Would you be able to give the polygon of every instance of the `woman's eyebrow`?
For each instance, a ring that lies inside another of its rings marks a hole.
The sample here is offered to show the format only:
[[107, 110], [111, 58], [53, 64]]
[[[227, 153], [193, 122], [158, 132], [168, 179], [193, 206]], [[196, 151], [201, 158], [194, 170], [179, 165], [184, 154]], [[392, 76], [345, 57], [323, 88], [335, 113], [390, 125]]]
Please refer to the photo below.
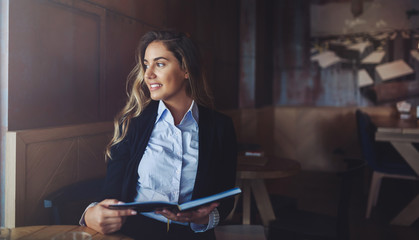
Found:
[[[154, 62], [159, 60], [163, 59], [167, 61], [169, 61], [167, 58], [163, 57], [157, 57], [153, 59]], [[148, 62], [148, 60], [146, 59], [144, 59], [144, 62]]]
[[153, 61], [157, 61], [163, 59], [168, 61], [168, 59], [164, 57], [156, 57], [158, 58], [154, 58]]

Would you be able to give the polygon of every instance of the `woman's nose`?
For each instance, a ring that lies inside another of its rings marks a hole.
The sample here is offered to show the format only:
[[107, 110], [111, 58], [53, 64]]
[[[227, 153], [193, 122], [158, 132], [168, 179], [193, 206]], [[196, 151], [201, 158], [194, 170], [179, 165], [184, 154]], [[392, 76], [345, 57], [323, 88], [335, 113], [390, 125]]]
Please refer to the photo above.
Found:
[[153, 79], [155, 76], [154, 71], [153, 73], [152, 67], [147, 67], [149, 68], [146, 68], [145, 74], [145, 78], [148, 79]]

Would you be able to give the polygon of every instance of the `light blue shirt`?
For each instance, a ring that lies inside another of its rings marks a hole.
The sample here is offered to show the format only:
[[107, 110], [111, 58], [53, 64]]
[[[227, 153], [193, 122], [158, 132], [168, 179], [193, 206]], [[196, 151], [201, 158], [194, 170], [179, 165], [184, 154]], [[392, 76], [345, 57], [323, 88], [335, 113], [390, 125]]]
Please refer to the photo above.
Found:
[[[166, 201], [174, 203], [183, 203], [191, 200], [198, 166], [199, 142], [199, 129], [198, 125], [199, 117], [198, 107], [193, 101], [189, 109], [184, 116], [180, 123], [176, 127], [172, 114], [162, 101], [160, 101], [155, 125], [144, 153], [139, 165], [138, 170], [137, 195], [135, 199], [136, 202], [154, 201]], [[216, 209], [210, 214], [208, 225], [191, 224], [191, 229], [196, 232], [203, 231], [215, 227], [218, 223], [218, 212]], [[151, 212], [149, 213], [140, 213], [146, 216], [164, 222], [168, 222], [164, 216]], [[187, 225], [187, 223], [174, 222], [180, 224]]]

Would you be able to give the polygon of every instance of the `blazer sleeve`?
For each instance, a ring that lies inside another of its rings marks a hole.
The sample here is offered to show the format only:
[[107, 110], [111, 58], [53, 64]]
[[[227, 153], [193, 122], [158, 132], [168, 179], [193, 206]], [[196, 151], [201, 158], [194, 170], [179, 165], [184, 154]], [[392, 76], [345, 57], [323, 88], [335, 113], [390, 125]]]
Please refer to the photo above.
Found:
[[[234, 127], [232, 120], [228, 117], [224, 116], [223, 121], [222, 128], [218, 124], [217, 130], [218, 140], [220, 152], [220, 160], [217, 172], [218, 172], [217, 185], [224, 187], [218, 191], [230, 189], [234, 187], [236, 182], [236, 176], [237, 154], [237, 144], [235, 132]], [[234, 198], [229, 198], [220, 202], [220, 206], [217, 208], [219, 212], [220, 216], [220, 220], [224, 220], [232, 210], [234, 206]]]
[[107, 166], [107, 172], [104, 185], [102, 191], [103, 195], [103, 199], [116, 199], [121, 200], [122, 186], [124, 181], [124, 177], [129, 158], [130, 158], [130, 141], [127, 135], [122, 141], [115, 145], [111, 149], [111, 159], [108, 159]]

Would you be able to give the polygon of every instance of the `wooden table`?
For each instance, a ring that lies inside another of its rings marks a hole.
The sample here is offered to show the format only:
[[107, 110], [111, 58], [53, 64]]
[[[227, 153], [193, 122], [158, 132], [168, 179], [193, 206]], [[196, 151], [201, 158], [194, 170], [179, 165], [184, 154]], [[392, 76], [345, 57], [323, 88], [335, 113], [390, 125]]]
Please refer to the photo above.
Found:
[[287, 177], [297, 174], [301, 170], [301, 166], [297, 161], [285, 158], [280, 158], [268, 157], [268, 160], [265, 165], [240, 164], [240, 156], [239, 158], [239, 164], [237, 170], [238, 185], [242, 188], [243, 208], [243, 224], [250, 224], [251, 193], [253, 193], [256, 203], [257, 208], [259, 212], [264, 226], [268, 226], [271, 220], [275, 220], [275, 216], [266, 186], [264, 180], [267, 179], [275, 179]]
[[12, 228], [11, 231], [11, 240], [48, 240], [55, 236], [65, 232], [84, 232], [88, 233], [92, 236], [92, 240], [98, 239], [105, 240], [119, 240], [123, 239], [125, 240], [132, 239], [121, 234], [117, 234], [105, 235], [99, 233], [87, 227], [80, 226], [76, 225], [50, 225], [48, 226], [31, 226]]
[[[375, 137], [376, 141], [389, 141], [394, 147], [419, 176], [419, 153], [412, 143], [419, 143], [419, 129], [417, 119], [412, 119], [404, 120], [393, 118], [371, 118], [378, 128]], [[391, 221], [391, 224], [408, 226], [414, 223], [419, 217], [419, 194]]]

